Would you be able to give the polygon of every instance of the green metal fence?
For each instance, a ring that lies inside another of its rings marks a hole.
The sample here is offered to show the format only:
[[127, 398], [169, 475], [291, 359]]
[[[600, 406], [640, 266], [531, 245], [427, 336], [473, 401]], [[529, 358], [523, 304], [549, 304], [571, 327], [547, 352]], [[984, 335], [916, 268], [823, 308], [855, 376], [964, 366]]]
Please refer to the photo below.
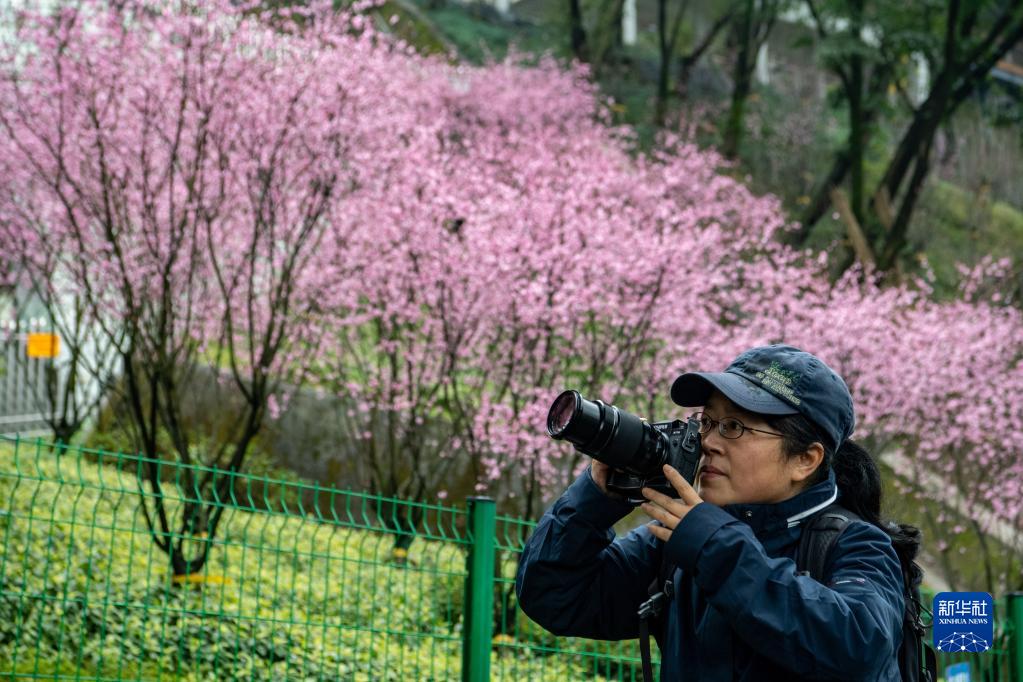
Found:
[[516, 557], [534, 524], [495, 515], [493, 502], [471, 499], [468, 509], [414, 503], [258, 476], [235, 475], [229, 499], [208, 501], [226, 508], [213, 538], [192, 530], [187, 543], [211, 543], [209, 559], [195, 575], [174, 576], [166, 556], [154, 543], [140, 502], [153, 496], [143, 477], [147, 467], [157, 465], [169, 516], [175, 516], [197, 493], [184, 484], [191, 473], [222, 473], [137, 456], [77, 448], [57, 452], [47, 443], [0, 439], [0, 679], [149, 680], [278, 680], [641, 679], [636, 643], [608, 643], [555, 638], [528, 620], [515, 605], [513, 585]]
[[[176, 576], [151, 535], [141, 503], [153, 497], [143, 475], [150, 465], [157, 466], [169, 515], [178, 514], [197, 493], [184, 484], [191, 473], [224, 473], [136, 456], [77, 448], [58, 451], [46, 443], [0, 439], [0, 679], [134, 680], [494, 680], [641, 679], [637, 642], [612, 643], [556, 638], [529, 621], [514, 603], [514, 574], [518, 555], [534, 523], [496, 514], [492, 500], [471, 498], [465, 508], [421, 504], [257, 476], [233, 474], [230, 496], [210, 503], [224, 507], [224, 518], [213, 538], [192, 528], [188, 543], [210, 543], [209, 559], [195, 575]], [[1012, 624], [1023, 622], [1023, 596], [1012, 595], [998, 602], [995, 650], [963, 659], [941, 654], [941, 669], [955, 660], [970, 660], [976, 680], [1022, 680], [1023, 645]]]

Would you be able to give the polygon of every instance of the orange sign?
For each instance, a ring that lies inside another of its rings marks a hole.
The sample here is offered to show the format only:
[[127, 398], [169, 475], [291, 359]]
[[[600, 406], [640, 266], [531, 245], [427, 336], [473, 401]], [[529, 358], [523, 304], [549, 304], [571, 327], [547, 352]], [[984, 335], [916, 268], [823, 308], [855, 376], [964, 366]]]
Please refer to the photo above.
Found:
[[50, 333], [28, 333], [27, 338], [26, 352], [28, 358], [55, 358], [59, 353], [59, 348], [60, 340], [58, 335]]

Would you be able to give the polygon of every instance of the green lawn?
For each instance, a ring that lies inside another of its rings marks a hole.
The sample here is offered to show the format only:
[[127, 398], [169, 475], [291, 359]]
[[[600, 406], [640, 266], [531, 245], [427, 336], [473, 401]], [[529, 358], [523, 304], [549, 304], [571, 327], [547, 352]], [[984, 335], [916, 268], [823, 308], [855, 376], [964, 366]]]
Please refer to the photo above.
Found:
[[[15, 678], [225, 680], [455, 680], [460, 678], [462, 610], [466, 564], [466, 542], [416, 539], [404, 563], [393, 561], [394, 535], [367, 525], [366, 495], [336, 493], [333, 508], [314, 512], [307, 494], [278, 494], [267, 511], [232, 509], [227, 512], [204, 570], [184, 585], [173, 584], [165, 555], [154, 546], [141, 511], [134, 472], [98, 463], [74, 451], [62, 457], [21, 443], [16, 456], [10, 444], [0, 442], [0, 538], [0, 675]], [[628, 676], [634, 668], [635, 645], [558, 641], [515, 612], [496, 607], [503, 624], [491, 650], [493, 679], [571, 679]], [[501, 590], [507, 594], [515, 556], [503, 555]], [[179, 501], [170, 501], [171, 515], [181, 507]]]

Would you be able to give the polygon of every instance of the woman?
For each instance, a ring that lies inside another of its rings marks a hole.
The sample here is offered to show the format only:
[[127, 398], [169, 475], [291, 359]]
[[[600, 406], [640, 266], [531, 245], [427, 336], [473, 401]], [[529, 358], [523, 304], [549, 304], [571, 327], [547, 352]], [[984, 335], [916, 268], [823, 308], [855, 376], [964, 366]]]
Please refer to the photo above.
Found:
[[[663, 565], [669, 566], [673, 596], [655, 634], [661, 649], [661, 680], [794, 680], [799, 679], [900, 680], [897, 658], [904, 610], [902, 574], [896, 548], [913, 555], [919, 540], [908, 527], [885, 526], [880, 522], [880, 478], [868, 455], [848, 440], [854, 425], [852, 399], [843, 380], [815, 356], [788, 346], [767, 346], [743, 352], [723, 373], [687, 373], [675, 380], [670, 396], [680, 406], [701, 408], [702, 457], [695, 490], [669, 465], [664, 472], [680, 496], [677, 500], [645, 488], [643, 509], [655, 520], [616, 541], [611, 527], [633, 508], [606, 490], [608, 467], [596, 460], [545, 514], [523, 552], [516, 583], [520, 606], [529, 616], [555, 634], [604, 639], [625, 639], [639, 636], [638, 608]], [[828, 556], [825, 585], [797, 571], [794, 559], [805, 522], [836, 501], [865, 520], [850, 522]]]

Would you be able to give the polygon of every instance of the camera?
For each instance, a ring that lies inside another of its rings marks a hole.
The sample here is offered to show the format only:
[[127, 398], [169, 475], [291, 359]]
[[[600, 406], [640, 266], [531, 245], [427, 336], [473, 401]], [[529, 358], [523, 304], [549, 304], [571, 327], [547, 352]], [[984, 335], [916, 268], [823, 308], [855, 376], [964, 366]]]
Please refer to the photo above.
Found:
[[584, 398], [576, 390], [566, 390], [554, 400], [547, 417], [547, 433], [556, 440], [568, 440], [578, 451], [611, 466], [607, 483], [608, 490], [623, 495], [631, 504], [646, 502], [640, 491], [645, 486], [675, 498], [680, 496], [663, 474], [663, 464], [672, 465], [692, 486], [701, 455], [699, 423], [694, 419], [648, 423], [643, 419], [599, 400], [591, 401]]

